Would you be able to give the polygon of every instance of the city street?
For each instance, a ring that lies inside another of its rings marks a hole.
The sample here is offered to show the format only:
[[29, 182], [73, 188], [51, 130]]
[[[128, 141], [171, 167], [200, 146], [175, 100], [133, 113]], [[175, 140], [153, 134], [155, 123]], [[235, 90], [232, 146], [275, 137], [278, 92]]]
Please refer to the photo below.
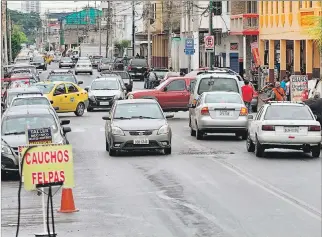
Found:
[[[246, 142], [235, 138], [234, 134], [210, 136], [200, 141], [190, 135], [187, 112], [176, 113], [169, 121], [173, 132], [172, 154], [168, 156], [160, 154], [141, 154], [123, 155], [119, 157], [110, 157], [105, 150], [104, 123], [102, 116], [106, 115], [107, 111], [89, 112], [78, 118], [72, 113], [58, 115], [69, 120], [72, 132], [68, 134], [68, 138], [73, 147], [74, 154], [75, 186], [73, 190], [75, 204], [79, 211], [71, 214], [55, 213], [56, 230], [59, 236], [72, 237], [219, 237], [321, 237], [321, 159], [311, 159], [309, 154], [294, 151], [286, 152], [279, 150], [269, 151], [264, 158], [258, 158], [252, 153], [246, 152]], [[21, 237], [33, 236], [43, 230], [42, 220], [41, 197], [34, 192], [27, 192], [23, 189], [20, 233]], [[17, 205], [18, 181], [2, 181], [2, 236], [13, 236], [16, 230], [17, 216]], [[96, 69], [94, 75], [82, 74], [76, 77], [84, 82], [83, 87], [88, 86], [98, 74]], [[54, 200], [54, 206], [59, 209], [62, 190], [58, 190]], [[53, 62], [41, 75], [42, 79], [46, 78], [50, 70], [59, 67]], [[134, 81], [134, 90], [143, 89], [143, 82]]]

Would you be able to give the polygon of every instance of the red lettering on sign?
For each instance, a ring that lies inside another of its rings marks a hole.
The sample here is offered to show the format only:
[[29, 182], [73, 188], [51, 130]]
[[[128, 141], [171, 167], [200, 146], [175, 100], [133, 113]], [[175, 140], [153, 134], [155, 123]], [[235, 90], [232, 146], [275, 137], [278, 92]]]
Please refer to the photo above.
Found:
[[26, 153], [24, 157], [26, 158], [24, 158], [25, 160], [27, 165], [30, 165], [31, 164], [31, 160], [29, 160], [30, 158], [30, 153]]
[[53, 176], [54, 178], [54, 174], [51, 170], [49, 173], [48, 171], [49, 180], [52, 180]]
[[62, 151], [58, 151], [57, 154], [57, 158], [59, 163], [61, 163], [63, 160], [63, 155]]
[[43, 180], [42, 173], [40, 172], [38, 172], [37, 177], [37, 183], [35, 184], [43, 184]]
[[50, 151], [41, 152], [37, 152], [29, 153], [29, 152], [25, 154], [25, 160], [27, 165], [47, 164], [52, 163], [58, 163], [69, 162], [70, 159], [68, 150], [57, 150], [59, 151], [54, 151], [48, 152]]
[[57, 162], [56, 158], [57, 159], [55, 150], [54, 152], [51, 152], [51, 163], [56, 163]]
[[33, 172], [32, 175], [32, 184], [35, 184], [36, 178], [37, 173]]
[[44, 151], [44, 162], [46, 163], [50, 163], [50, 156], [49, 158], [50, 154], [47, 150], [45, 153]]
[[47, 184], [51, 183], [64, 182], [65, 180], [65, 175], [63, 169], [62, 171], [58, 171], [40, 172], [36, 172], [32, 173], [32, 182], [34, 185], [39, 184]]
[[60, 178], [61, 176], [60, 182], [64, 182], [65, 180], [65, 178], [64, 171], [60, 171]]
[[69, 161], [69, 157], [68, 150], [64, 150], [64, 161], [67, 162]]

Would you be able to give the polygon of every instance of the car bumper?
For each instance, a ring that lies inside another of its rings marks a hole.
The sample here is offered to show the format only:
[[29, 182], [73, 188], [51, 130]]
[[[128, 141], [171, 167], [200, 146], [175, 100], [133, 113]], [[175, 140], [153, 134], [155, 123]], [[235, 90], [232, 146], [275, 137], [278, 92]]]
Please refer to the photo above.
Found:
[[75, 65], [70, 63], [70, 64], [61, 63], [63, 64], [59, 64], [59, 66], [64, 67], [72, 67]]
[[146, 74], [144, 73], [137, 73], [129, 72], [130, 76], [135, 78], [136, 77], [142, 77]]
[[248, 120], [247, 116], [240, 116], [239, 118], [232, 120], [223, 120], [213, 119], [209, 117], [207, 117], [201, 118], [197, 120], [198, 128], [200, 130], [205, 132], [224, 133], [244, 132], [247, 131], [248, 121]]
[[171, 135], [169, 132], [168, 134], [156, 135], [152, 135], [145, 137], [141, 137], [144, 138], [148, 138], [149, 140], [149, 144], [134, 144], [134, 139], [140, 139], [140, 137], [139, 136], [135, 137], [130, 135], [123, 136], [111, 135], [111, 141], [110, 145], [112, 149], [119, 150], [133, 151], [135, 150], [139, 151], [144, 150], [152, 150], [170, 148], [171, 146]]
[[[115, 101], [113, 100], [105, 101], [101, 101], [89, 99], [88, 101], [89, 101], [88, 107], [96, 109], [94, 108], [97, 108], [110, 109], [113, 105]], [[108, 102], [108, 104], [105, 103], [104, 105], [104, 102]]]
[[18, 161], [16, 157], [12, 155], [1, 153], [1, 170], [5, 172], [13, 172], [11, 173], [19, 172], [19, 168]]
[[258, 133], [257, 138], [260, 144], [265, 145], [273, 145], [277, 147], [282, 146], [280, 147], [287, 146], [301, 146], [305, 144], [306, 145], [315, 146], [321, 143], [321, 135], [312, 136], [310, 135], [306, 135], [297, 136], [295, 135], [290, 138], [290, 135], [280, 135], [282, 134], [275, 135], [267, 134], [270, 132], [264, 132], [266, 133], [259, 134]]
[[88, 68], [80, 69], [82, 68], [78, 68], [74, 70], [76, 71], [74, 72], [81, 73], [91, 73], [94, 71], [91, 69], [86, 69]]

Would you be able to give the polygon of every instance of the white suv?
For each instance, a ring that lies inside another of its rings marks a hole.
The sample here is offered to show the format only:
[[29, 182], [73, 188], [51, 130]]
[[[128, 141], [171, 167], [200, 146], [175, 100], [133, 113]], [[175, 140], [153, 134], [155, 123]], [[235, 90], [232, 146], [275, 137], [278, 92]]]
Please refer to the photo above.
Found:
[[321, 141], [321, 126], [308, 106], [302, 103], [290, 102], [270, 102], [262, 106], [255, 117], [249, 114], [249, 119], [247, 142], [247, 152], [255, 152], [256, 157], [263, 157], [265, 149], [277, 148], [303, 150], [305, 152], [312, 152], [313, 157], [320, 157]]

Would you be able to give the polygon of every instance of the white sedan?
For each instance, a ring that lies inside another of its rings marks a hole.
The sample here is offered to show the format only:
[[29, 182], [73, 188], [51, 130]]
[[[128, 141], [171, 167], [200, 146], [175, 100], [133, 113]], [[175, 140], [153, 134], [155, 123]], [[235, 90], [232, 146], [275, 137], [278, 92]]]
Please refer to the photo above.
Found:
[[266, 149], [276, 148], [289, 149], [302, 150], [305, 152], [311, 152], [313, 157], [320, 157], [321, 141], [321, 126], [308, 106], [302, 103], [288, 102], [270, 102], [262, 106], [254, 119], [251, 114], [248, 118], [253, 120], [249, 122], [247, 141], [246, 143], [248, 152], [255, 152], [256, 157], [262, 157]]

